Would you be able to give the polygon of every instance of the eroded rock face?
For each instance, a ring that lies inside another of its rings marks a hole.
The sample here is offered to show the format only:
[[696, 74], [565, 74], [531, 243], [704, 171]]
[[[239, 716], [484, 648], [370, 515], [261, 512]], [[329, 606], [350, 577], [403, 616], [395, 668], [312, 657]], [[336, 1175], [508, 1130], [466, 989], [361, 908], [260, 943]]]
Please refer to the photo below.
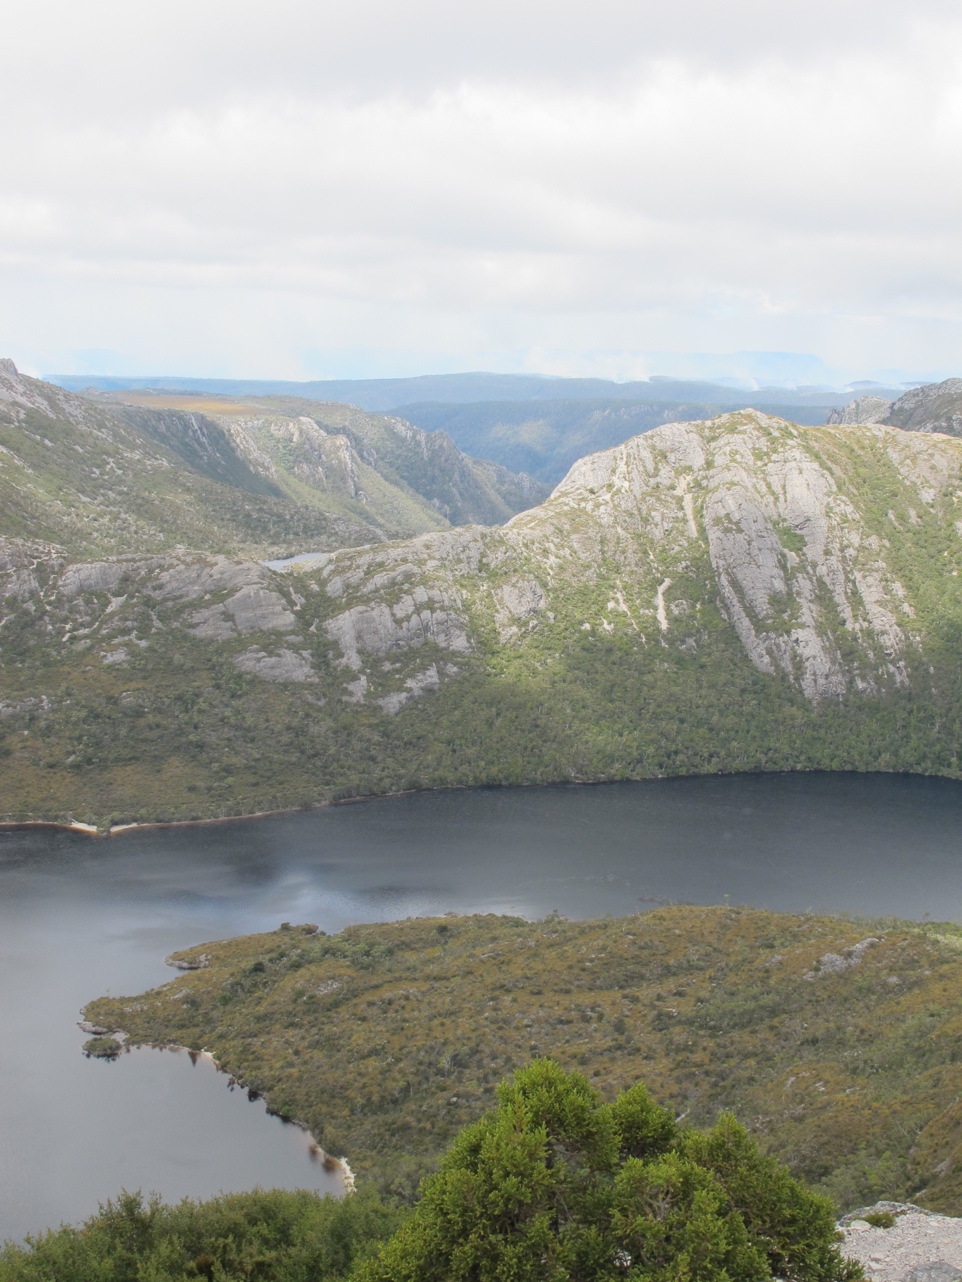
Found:
[[519, 636], [522, 630], [532, 630], [537, 624], [537, 614], [546, 608], [547, 598], [542, 586], [534, 579], [519, 578], [506, 583], [494, 589], [495, 608], [494, 617], [500, 643], [505, 644]]
[[879, 422], [883, 422], [894, 404], [885, 397], [869, 395], [859, 398], [855, 398], [842, 408], [830, 410], [826, 422], [832, 425], [856, 425]]
[[[911, 540], [923, 525], [948, 558], [962, 496], [962, 443], [876, 424], [805, 429], [745, 410], [707, 422], [670, 424], [577, 463], [543, 506], [520, 514], [502, 528], [463, 527], [360, 548], [344, 548], [281, 573], [252, 562], [192, 552], [65, 564], [55, 549], [0, 541], [0, 597], [6, 612], [45, 604], [48, 633], [77, 652], [92, 645], [108, 666], [136, 665], [148, 647], [174, 630], [217, 647], [241, 670], [269, 681], [321, 684], [326, 698], [371, 704], [391, 716], [472, 665], [487, 665], [491, 645], [503, 648], [498, 664], [566, 654], [579, 634], [624, 636], [639, 656], [664, 647], [696, 654], [724, 619], [757, 670], [790, 685], [814, 704], [856, 691], [869, 696], [906, 684], [922, 652], [911, 594], [894, 570], [893, 542]], [[897, 513], [866, 512], [849, 472], [853, 448], [900, 486]]]
[[[808, 440], [811, 429], [795, 428], [750, 410], [705, 423], [671, 424], [576, 464], [546, 504], [509, 522], [505, 535], [546, 564], [545, 591], [549, 606], [561, 580], [582, 576], [607, 557], [624, 571], [617, 593], [609, 599], [606, 615], [582, 626], [610, 631], [619, 612], [643, 633], [656, 627], [665, 639], [694, 625], [689, 602], [671, 598], [676, 584], [708, 553], [716, 590], [715, 599], [759, 671], [787, 676], [812, 701], [837, 697], [852, 687], [870, 692], [883, 683], [903, 684], [912, 610], [902, 586], [888, 568], [880, 539], [866, 530], [863, 518]], [[925, 482], [929, 502], [959, 471], [955, 456], [936, 468], [918, 458], [906, 469]], [[843, 662], [837, 638], [844, 632], [858, 641], [864, 662]], [[899, 440], [891, 448], [908, 456], [912, 449]], [[696, 649], [696, 631], [679, 643]], [[877, 428], [882, 442], [896, 434]]]
[[896, 684], [906, 680], [900, 657], [906, 642], [894, 610], [905, 594], [898, 583], [884, 574], [876, 548], [864, 548], [859, 513], [839, 493], [833, 477], [798, 443], [771, 452], [763, 465], [755, 457], [765, 443], [757, 426], [721, 441], [708, 479], [703, 518], [722, 606], [756, 667], [771, 674], [778, 670], [797, 681], [810, 700], [843, 695], [850, 681], [834, 639], [841, 625], [884, 655], [884, 666]]
[[273, 655], [255, 647], [244, 651], [234, 656], [233, 661], [241, 671], [272, 682], [317, 683], [318, 679], [311, 665], [309, 652], [304, 651], [296, 652], [282, 647]]
[[328, 621], [325, 626], [326, 633], [341, 649], [343, 663], [357, 673], [362, 669], [364, 656], [385, 657], [393, 652], [417, 649], [430, 640], [442, 649], [457, 653], [468, 653], [471, 647], [464, 620], [455, 610], [459, 603], [451, 593], [419, 587], [401, 596], [392, 606], [381, 604], [356, 606]]
[[258, 631], [290, 632], [295, 626], [295, 619], [283, 597], [277, 592], [258, 584], [250, 584], [241, 588], [223, 602], [192, 613], [190, 630], [194, 635], [211, 640], [226, 640], [232, 637]]
[[937, 384], [930, 384], [910, 390], [892, 404], [884, 421], [905, 430], [928, 433], [942, 433], [955, 436], [962, 436], [962, 379], [952, 378]]

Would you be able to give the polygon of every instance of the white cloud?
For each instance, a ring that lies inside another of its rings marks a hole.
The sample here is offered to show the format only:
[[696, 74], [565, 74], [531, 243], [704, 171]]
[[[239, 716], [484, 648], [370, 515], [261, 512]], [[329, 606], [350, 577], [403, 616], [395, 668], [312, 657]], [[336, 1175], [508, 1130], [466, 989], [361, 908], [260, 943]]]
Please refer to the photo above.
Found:
[[580, 4], [300, 3], [86, 3], [41, 2], [14, 13], [5, 37], [17, 54], [0, 89], [6, 131], [0, 164], [0, 347], [47, 370], [104, 359], [142, 370], [292, 376], [478, 366], [522, 368], [547, 360], [558, 373], [626, 367], [643, 351], [816, 350], [849, 376], [889, 366], [926, 373], [954, 368], [962, 326], [962, 185], [956, 161], [962, 145], [962, 21], [950, 3], [772, 3]]

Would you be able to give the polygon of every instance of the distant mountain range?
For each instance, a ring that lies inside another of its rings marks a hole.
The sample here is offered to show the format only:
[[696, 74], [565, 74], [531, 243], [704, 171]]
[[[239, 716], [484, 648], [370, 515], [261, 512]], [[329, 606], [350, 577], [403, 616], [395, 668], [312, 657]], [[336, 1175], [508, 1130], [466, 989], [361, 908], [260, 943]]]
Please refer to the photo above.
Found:
[[[402, 405], [395, 413], [427, 431], [444, 431], [467, 453], [494, 460], [506, 467], [526, 473], [550, 485], [557, 484], [580, 457], [612, 447], [664, 423], [710, 419], [732, 408], [731, 397], [720, 402], [601, 399], [488, 401], [469, 404], [429, 403]], [[741, 397], [734, 408], [753, 407], [771, 415], [810, 425], [823, 424], [829, 411], [822, 405], [770, 404], [760, 397]]]
[[[493, 491], [463, 488], [491, 477], [409, 425], [342, 407], [244, 403], [117, 405], [19, 378], [8, 364], [0, 373], [0, 664], [0, 790], [8, 817], [114, 822], [238, 813], [414, 787], [605, 779], [756, 769], [883, 769], [962, 775], [962, 521], [962, 440], [882, 424], [801, 426], [749, 409], [705, 421], [665, 424], [578, 462], [550, 497], [500, 526], [452, 526], [442, 507], [465, 520]], [[283, 574], [260, 563], [270, 548], [319, 553]], [[531, 483], [497, 473], [499, 502], [523, 499]]]
[[[626, 400], [650, 403], [689, 402], [739, 408], [754, 404], [831, 407], [843, 404], [847, 395], [819, 388], [764, 387], [752, 392], [709, 381], [661, 377], [625, 382], [596, 378], [552, 377], [535, 374], [501, 374], [485, 372], [470, 372], [401, 378], [309, 381], [213, 379], [172, 376], [46, 375], [47, 380], [75, 392], [89, 388], [113, 391], [148, 389], [193, 392], [208, 392], [230, 396], [294, 396], [307, 399], [345, 402], [370, 410], [391, 410], [403, 405], [427, 402], [467, 404], [491, 401]], [[904, 389], [891, 389], [894, 397]]]
[[[543, 376], [467, 373], [399, 379], [333, 380], [306, 383], [248, 380], [55, 376], [53, 381], [76, 390], [96, 388], [124, 398], [145, 388], [229, 397], [295, 397], [347, 403], [370, 410], [386, 411], [429, 432], [443, 431], [468, 455], [489, 460], [551, 486], [557, 484], [580, 456], [613, 446], [665, 422], [707, 419], [731, 409], [756, 408], [771, 415], [810, 425], [823, 423], [830, 411], [846, 404], [846, 394], [811, 388], [772, 387], [749, 391], [706, 381], [661, 378], [623, 383], [594, 378], [551, 378]], [[904, 390], [871, 387], [871, 392], [891, 401]]]

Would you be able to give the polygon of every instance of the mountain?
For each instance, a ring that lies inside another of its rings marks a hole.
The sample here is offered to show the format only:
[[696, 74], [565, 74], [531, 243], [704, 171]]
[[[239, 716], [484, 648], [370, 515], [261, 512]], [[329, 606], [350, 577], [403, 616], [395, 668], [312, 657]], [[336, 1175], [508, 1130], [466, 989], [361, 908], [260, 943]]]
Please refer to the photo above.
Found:
[[0, 535], [56, 545], [61, 555], [113, 555], [123, 552], [158, 553], [177, 546], [256, 556], [360, 544], [447, 527], [453, 521], [498, 522], [546, 494], [545, 489], [496, 465], [465, 458], [446, 436], [427, 434], [398, 420], [346, 409], [290, 403], [267, 408], [213, 403], [213, 413], [167, 405], [126, 405], [103, 398], [80, 397], [51, 384], [21, 376], [9, 360], [0, 362]]
[[940, 383], [923, 385], [910, 390], [894, 400], [890, 400], [881, 395], [868, 395], [850, 402], [843, 407], [830, 410], [827, 422], [837, 424], [880, 422], [910, 431], [962, 436], [962, 379], [952, 378]]
[[[526, 475], [516, 476], [498, 463], [466, 456], [443, 431], [422, 431], [401, 419], [362, 411], [352, 406], [278, 397], [244, 401], [171, 395], [111, 394], [115, 414], [176, 451], [188, 464], [226, 482], [249, 488], [247, 477], [297, 502], [329, 507], [333, 501], [348, 505], [351, 514], [376, 525], [383, 534], [395, 537], [451, 524], [496, 524], [548, 496], [548, 487]], [[246, 476], [238, 474], [238, 461]]]
[[7, 540], [2, 553], [2, 791], [11, 818], [75, 818], [99, 823], [236, 813], [416, 787], [630, 778], [736, 770], [871, 769], [960, 775], [962, 594], [961, 441], [881, 425], [805, 427], [746, 410], [701, 422], [668, 424], [577, 463], [547, 501], [498, 528], [463, 527], [319, 555], [283, 573], [243, 558], [174, 551], [81, 559], [33, 541]]
[[913, 389], [894, 402], [884, 421], [911, 431], [936, 432], [962, 437], [962, 379], [952, 378], [937, 384], [932, 384]]
[[852, 400], [843, 407], [830, 410], [826, 419], [826, 423], [842, 425], [863, 424], [884, 421], [892, 405], [891, 401], [880, 395], [869, 394]]
[[485, 371], [399, 378], [324, 380], [313, 381], [213, 379], [167, 376], [128, 377], [103, 375], [48, 375], [48, 380], [74, 391], [96, 388], [107, 391], [158, 390], [246, 397], [283, 396], [350, 403], [369, 410], [389, 411], [410, 403], [474, 404], [487, 401], [590, 400], [638, 400], [650, 403], [701, 403], [733, 408], [758, 405], [829, 407], [844, 404], [845, 395], [825, 388], [763, 387], [753, 392], [724, 384], [695, 379], [680, 379], [661, 376], [625, 382], [599, 378], [555, 377], [536, 374], [498, 374]]
[[764, 398], [742, 393], [739, 400], [730, 389], [714, 388], [724, 396], [716, 402], [598, 399], [487, 401], [472, 404], [424, 403], [399, 406], [397, 414], [427, 431], [445, 431], [464, 452], [496, 460], [503, 466], [529, 474], [543, 482], [556, 485], [580, 457], [620, 444], [663, 423], [715, 417], [726, 408], [753, 406], [767, 413], [807, 424], [823, 424], [827, 411], [820, 405], [767, 404]]

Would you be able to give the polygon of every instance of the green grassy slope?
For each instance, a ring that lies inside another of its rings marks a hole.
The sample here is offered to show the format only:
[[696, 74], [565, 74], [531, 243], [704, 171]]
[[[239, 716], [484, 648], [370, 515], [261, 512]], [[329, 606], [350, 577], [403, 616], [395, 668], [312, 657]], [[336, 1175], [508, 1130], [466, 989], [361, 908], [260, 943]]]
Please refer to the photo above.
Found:
[[449, 918], [353, 927], [332, 938], [296, 928], [187, 949], [178, 958], [208, 958], [207, 966], [137, 998], [102, 998], [87, 1007], [86, 1017], [140, 1041], [208, 1048], [243, 1085], [266, 1094], [274, 1110], [306, 1121], [323, 1146], [386, 1185], [409, 1191], [462, 1125], [489, 1107], [498, 1081], [536, 1054], [584, 1072], [609, 1099], [637, 1079], [694, 1124], [708, 1123], [723, 1109], [733, 1109], [780, 1159], [846, 1207], [906, 1195], [956, 1215], [962, 1211], [962, 935], [956, 927], [854, 922], [737, 909], [675, 907], [619, 920], [533, 923], [498, 917]]

